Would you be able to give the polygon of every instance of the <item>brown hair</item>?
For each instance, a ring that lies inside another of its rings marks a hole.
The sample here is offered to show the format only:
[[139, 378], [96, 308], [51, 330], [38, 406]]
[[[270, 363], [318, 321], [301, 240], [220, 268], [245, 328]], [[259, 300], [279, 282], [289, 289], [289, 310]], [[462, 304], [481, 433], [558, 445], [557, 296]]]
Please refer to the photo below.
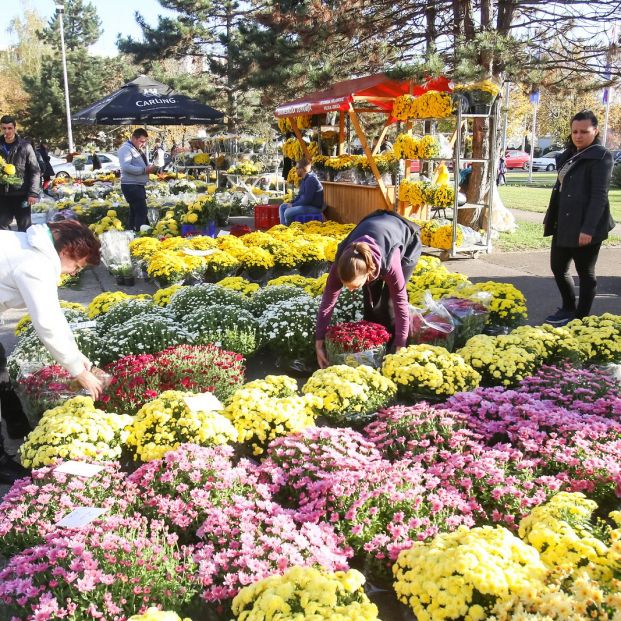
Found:
[[48, 226], [53, 236], [55, 249], [59, 253], [64, 250], [68, 254], [70, 258], [77, 260], [86, 259], [87, 263], [92, 266], [99, 265], [101, 259], [100, 254], [100, 242], [88, 227], [74, 220], [66, 220], [62, 221], [49, 223]]
[[338, 275], [342, 283], [349, 283], [361, 276], [365, 276], [375, 272], [377, 267], [373, 258], [371, 250], [368, 244], [364, 242], [356, 242], [348, 245], [343, 251], [338, 260], [337, 265]]
[[302, 157], [301, 159], [297, 161], [296, 167], [303, 168], [305, 168], [311, 165], [311, 163], [306, 157]]

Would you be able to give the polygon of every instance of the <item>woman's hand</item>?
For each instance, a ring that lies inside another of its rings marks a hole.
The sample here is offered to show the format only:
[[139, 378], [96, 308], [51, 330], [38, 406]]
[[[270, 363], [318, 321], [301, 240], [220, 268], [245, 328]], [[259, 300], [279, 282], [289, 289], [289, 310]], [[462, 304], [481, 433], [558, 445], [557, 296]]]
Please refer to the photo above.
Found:
[[103, 389], [103, 385], [102, 381], [89, 371], [86, 369], [79, 374], [75, 378], [83, 388], [88, 391], [94, 400], [98, 400], [101, 395]]
[[579, 235], [579, 246], [582, 247], [590, 244], [592, 240], [592, 236], [581, 232]]
[[326, 353], [324, 344], [324, 340], [316, 340], [315, 345], [317, 361], [320, 368], [323, 369], [327, 368], [329, 366], [329, 362]]

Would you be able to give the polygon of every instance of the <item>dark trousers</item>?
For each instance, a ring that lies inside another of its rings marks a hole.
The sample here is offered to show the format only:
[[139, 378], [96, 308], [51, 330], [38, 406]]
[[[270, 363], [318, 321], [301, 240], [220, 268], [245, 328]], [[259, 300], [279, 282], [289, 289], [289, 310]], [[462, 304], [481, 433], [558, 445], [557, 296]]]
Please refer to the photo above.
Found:
[[[21, 403], [10, 382], [6, 368], [6, 358], [5, 349], [0, 342], [0, 416], [5, 422], [8, 436], [13, 439], [21, 438], [28, 434], [31, 429], [25, 414], [24, 414]], [[3, 447], [2, 438], [0, 434], [0, 457], [3, 453]]]
[[148, 224], [147, 215], [146, 190], [144, 185], [134, 184], [121, 184], [122, 193], [129, 204], [129, 219], [128, 228], [138, 232], [141, 226]]
[[[378, 323], [384, 326], [392, 333], [394, 333], [394, 308], [388, 286], [382, 278], [378, 278], [363, 287], [363, 300], [364, 304], [363, 319], [367, 321]], [[413, 261], [402, 261], [401, 265], [406, 285], [407, 284], [418, 262], [418, 255]]]
[[[600, 249], [601, 243], [578, 247], [564, 247], [555, 245], [553, 240], [551, 248], [550, 265], [562, 298], [562, 306], [564, 310], [575, 311], [576, 318], [582, 318], [589, 315], [596, 292], [597, 281], [595, 274], [595, 268]], [[577, 306], [573, 279], [568, 272], [572, 259], [579, 277], [579, 300]]]
[[16, 222], [18, 231], [24, 232], [27, 228], [31, 226], [31, 208], [29, 204], [26, 208], [21, 205], [27, 200], [27, 196], [0, 196], [0, 230], [9, 230], [14, 218]]

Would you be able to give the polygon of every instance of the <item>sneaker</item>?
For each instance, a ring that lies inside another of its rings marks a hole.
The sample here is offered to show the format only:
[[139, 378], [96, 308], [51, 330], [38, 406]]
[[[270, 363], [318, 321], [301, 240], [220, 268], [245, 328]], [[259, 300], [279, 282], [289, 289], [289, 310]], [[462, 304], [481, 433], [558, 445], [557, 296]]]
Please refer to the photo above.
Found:
[[14, 483], [18, 480], [30, 475], [30, 471], [11, 459], [6, 454], [0, 453], [0, 483], [12, 485]]
[[551, 324], [555, 327], [560, 327], [565, 325], [569, 322], [575, 318], [575, 310], [567, 310], [559, 307], [555, 313], [549, 316], [545, 319], [545, 323]]

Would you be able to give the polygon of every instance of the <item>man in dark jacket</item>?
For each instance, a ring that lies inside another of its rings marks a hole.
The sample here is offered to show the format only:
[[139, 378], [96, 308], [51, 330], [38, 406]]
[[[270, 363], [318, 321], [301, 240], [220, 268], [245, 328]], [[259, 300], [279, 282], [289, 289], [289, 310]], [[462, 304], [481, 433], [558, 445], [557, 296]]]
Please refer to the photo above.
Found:
[[298, 194], [291, 203], [284, 203], [280, 205], [279, 210], [280, 223], [289, 226], [296, 216], [310, 214], [319, 216], [323, 210], [323, 186], [315, 174], [311, 172], [311, 163], [304, 158], [299, 160], [296, 166], [296, 171], [301, 180]]
[[20, 138], [16, 132], [16, 124], [14, 116], [5, 115], [0, 118], [0, 124], [3, 135], [0, 139], [0, 156], [9, 164], [14, 164], [16, 171], [16, 176], [24, 180], [20, 186], [0, 185], [0, 230], [8, 230], [14, 217], [19, 231], [25, 231], [31, 224], [31, 208], [39, 199], [41, 184], [41, 170], [33, 147], [28, 143]]

